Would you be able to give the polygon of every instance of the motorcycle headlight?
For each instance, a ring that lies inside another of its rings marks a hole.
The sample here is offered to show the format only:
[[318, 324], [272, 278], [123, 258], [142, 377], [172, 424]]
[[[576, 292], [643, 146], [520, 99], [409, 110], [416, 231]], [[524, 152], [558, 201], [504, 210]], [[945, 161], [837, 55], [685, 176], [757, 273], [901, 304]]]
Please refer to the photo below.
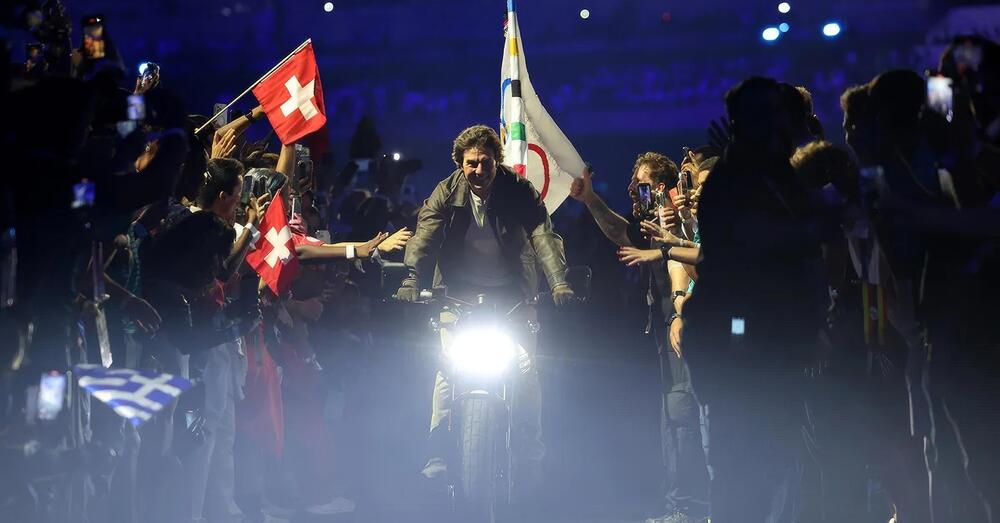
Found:
[[470, 329], [460, 329], [456, 334], [446, 354], [459, 373], [485, 377], [497, 376], [505, 371], [517, 355], [516, 344], [508, 334], [496, 328], [474, 328]]

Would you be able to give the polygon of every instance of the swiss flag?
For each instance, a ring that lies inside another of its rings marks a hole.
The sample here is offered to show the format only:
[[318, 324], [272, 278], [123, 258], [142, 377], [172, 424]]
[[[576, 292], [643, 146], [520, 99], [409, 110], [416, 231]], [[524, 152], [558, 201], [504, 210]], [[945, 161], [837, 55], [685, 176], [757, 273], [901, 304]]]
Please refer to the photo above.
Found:
[[290, 288], [299, 271], [299, 263], [296, 255], [292, 232], [289, 226], [283, 198], [279, 194], [269, 206], [259, 227], [261, 234], [259, 239], [255, 245], [255, 249], [246, 256], [246, 261], [259, 275], [263, 279], [276, 295], [280, 296]]
[[253, 89], [254, 94], [262, 106], [275, 132], [284, 144], [289, 145], [322, 128], [326, 122], [325, 109], [319, 72], [311, 41]]

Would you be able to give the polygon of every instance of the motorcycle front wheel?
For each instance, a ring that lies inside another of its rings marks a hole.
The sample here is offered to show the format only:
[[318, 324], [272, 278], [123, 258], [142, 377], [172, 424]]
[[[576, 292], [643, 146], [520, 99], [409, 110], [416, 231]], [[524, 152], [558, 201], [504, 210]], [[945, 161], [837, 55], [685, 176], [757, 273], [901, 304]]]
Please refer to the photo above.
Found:
[[463, 516], [463, 520], [472, 523], [494, 523], [496, 515], [497, 487], [498, 473], [496, 445], [498, 437], [496, 400], [485, 394], [471, 394], [461, 402], [461, 422], [459, 433], [460, 478], [461, 498], [457, 504]]

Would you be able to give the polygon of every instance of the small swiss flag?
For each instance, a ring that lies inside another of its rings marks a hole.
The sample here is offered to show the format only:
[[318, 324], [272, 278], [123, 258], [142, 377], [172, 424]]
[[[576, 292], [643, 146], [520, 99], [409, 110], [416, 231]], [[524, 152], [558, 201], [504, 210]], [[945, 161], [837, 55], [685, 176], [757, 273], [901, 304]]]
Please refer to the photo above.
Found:
[[288, 220], [283, 198], [279, 194], [269, 206], [260, 224], [260, 237], [255, 245], [255, 249], [246, 256], [247, 263], [253, 268], [272, 290], [276, 295], [280, 296], [289, 289], [299, 272], [299, 263], [295, 250], [295, 244]]
[[266, 79], [253, 88], [253, 92], [262, 106], [275, 132], [283, 144], [289, 145], [325, 126], [326, 120], [321, 81], [311, 41], [297, 52]]

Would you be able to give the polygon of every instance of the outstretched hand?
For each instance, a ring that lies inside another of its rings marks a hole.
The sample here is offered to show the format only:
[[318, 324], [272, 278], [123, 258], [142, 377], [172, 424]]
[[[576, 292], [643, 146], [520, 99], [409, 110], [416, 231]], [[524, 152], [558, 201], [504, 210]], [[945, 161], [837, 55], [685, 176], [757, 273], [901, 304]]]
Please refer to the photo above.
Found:
[[382, 253], [389, 253], [401, 250], [412, 236], [414, 234], [405, 227], [386, 237], [386, 239], [378, 245], [378, 250]]
[[225, 130], [221, 129], [216, 131], [213, 136], [213, 140], [211, 158], [226, 158], [232, 155], [236, 148], [236, 130], [231, 128]]
[[586, 167], [583, 172], [580, 178], [574, 178], [570, 190], [570, 196], [578, 201], [585, 202], [592, 197], [593, 193], [592, 179], [592, 173], [589, 167]]
[[619, 249], [618, 254], [620, 261], [631, 267], [636, 265], [656, 262], [662, 260], [662, 252], [658, 249], [639, 249], [634, 247], [628, 246]]
[[369, 241], [359, 245], [356, 248], [356, 255], [360, 258], [369, 258], [377, 247], [389, 237], [388, 233], [380, 232]]
[[662, 244], [674, 246], [682, 246], [682, 240], [668, 230], [651, 221], [646, 220], [640, 224], [642, 232], [650, 237], [652, 240]]

